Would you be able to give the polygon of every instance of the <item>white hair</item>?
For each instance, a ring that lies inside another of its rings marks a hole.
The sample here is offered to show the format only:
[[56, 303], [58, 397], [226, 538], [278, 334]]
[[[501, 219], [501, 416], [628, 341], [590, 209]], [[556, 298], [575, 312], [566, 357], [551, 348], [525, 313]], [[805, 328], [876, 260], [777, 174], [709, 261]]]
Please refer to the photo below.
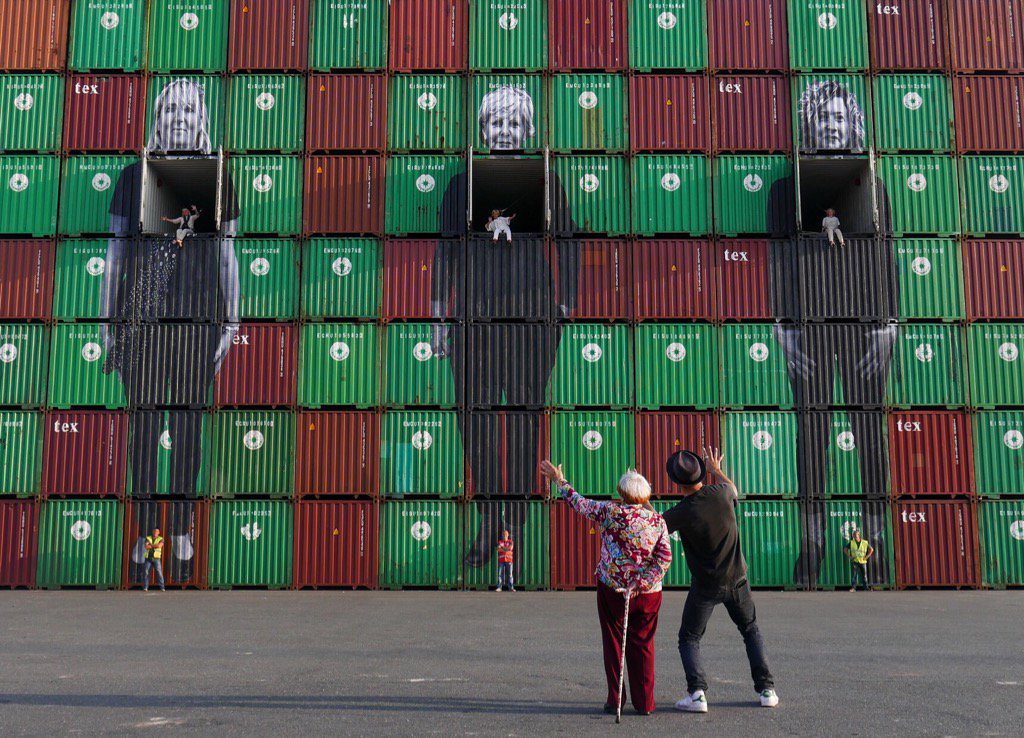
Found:
[[642, 504], [648, 501], [651, 495], [651, 486], [648, 480], [642, 475], [634, 469], [629, 469], [623, 474], [618, 483], [617, 488], [618, 493], [623, 500], [629, 504]]

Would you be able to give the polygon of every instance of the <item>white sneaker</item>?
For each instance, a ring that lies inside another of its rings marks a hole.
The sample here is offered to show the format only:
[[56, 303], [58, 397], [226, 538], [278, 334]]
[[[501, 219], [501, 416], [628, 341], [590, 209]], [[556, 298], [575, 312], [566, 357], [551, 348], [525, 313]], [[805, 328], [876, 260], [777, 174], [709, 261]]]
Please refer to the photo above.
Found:
[[675, 704], [675, 708], [680, 711], [699, 713], [706, 713], [708, 710], [708, 704], [703, 690], [698, 690], [681, 699]]
[[779, 705], [779, 699], [777, 694], [774, 689], [766, 689], [759, 693], [760, 705], [763, 707], [773, 708]]

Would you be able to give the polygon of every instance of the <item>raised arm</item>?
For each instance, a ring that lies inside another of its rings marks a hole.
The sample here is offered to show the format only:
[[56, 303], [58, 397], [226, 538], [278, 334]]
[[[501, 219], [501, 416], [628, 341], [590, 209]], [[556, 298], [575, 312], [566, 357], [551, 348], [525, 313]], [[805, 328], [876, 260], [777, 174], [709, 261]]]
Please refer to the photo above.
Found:
[[738, 490], [734, 482], [727, 476], [722, 468], [722, 464], [724, 460], [724, 454], [717, 449], [712, 447], [708, 447], [703, 450], [707, 465], [710, 470], [716, 474], [729, 489], [734, 500], [738, 500]]
[[607, 513], [608, 503], [591, 500], [580, 495], [574, 490], [564, 476], [561, 465], [556, 467], [548, 460], [544, 460], [541, 465], [541, 472], [548, 480], [556, 485], [563, 497], [577, 513], [591, 520], [598, 521], [603, 520]]

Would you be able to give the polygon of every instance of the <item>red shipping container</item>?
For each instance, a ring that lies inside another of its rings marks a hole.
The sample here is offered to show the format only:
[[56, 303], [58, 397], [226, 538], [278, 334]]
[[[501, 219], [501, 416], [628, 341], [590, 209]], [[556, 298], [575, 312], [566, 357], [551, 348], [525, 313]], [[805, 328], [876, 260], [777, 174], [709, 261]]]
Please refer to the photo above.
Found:
[[786, 0], [714, 0], [708, 3], [709, 49], [712, 70], [788, 70], [789, 66]]
[[378, 579], [378, 507], [376, 502], [318, 502], [306, 501], [295, 504], [294, 559], [294, 584], [295, 588], [314, 587], [353, 587], [376, 588]]
[[68, 38], [69, 3], [65, 0], [0, 0], [0, 70], [8, 71], [21, 70], [64, 70]]
[[892, 497], [954, 497], [974, 494], [971, 431], [970, 418], [966, 413], [938, 411], [934, 412], [893, 412], [888, 418]]
[[44, 453], [41, 491], [44, 498], [58, 496], [122, 497], [124, 493], [127, 451], [128, 417], [126, 413], [115, 411], [90, 411], [86, 412], [51, 412], [46, 415], [44, 433]]
[[870, 52], [873, 65], [876, 69], [895, 70], [922, 70], [943, 69], [946, 63], [943, 1], [937, 0], [899, 0], [899, 2], [868, 2]]
[[978, 533], [975, 507], [968, 501], [895, 502], [893, 506], [893, 523], [896, 545], [897, 583], [900, 588], [915, 587], [976, 587], [979, 583]]
[[[720, 437], [719, 416], [710, 412], [644, 412], [636, 415], [636, 448], [637, 468], [651, 483], [653, 497], [672, 497], [681, 495], [681, 488], [670, 480], [665, 470], [667, 460], [674, 453], [681, 450], [688, 450], [698, 454], [706, 447], [721, 448]], [[718, 481], [709, 471], [705, 484], [712, 484]]]
[[296, 384], [297, 329], [293, 324], [268, 324], [242, 323], [239, 328], [215, 383], [215, 401], [218, 406], [286, 406], [294, 404]]
[[[451, 319], [461, 317], [464, 311], [464, 303], [462, 271], [464, 243], [454, 240], [427, 239], [423, 240], [388, 240], [384, 245], [382, 303], [382, 315], [385, 320], [423, 320], [435, 318]], [[445, 315], [434, 315], [430, 303], [434, 293], [444, 305]], [[438, 285], [433, 286], [436, 278]]]
[[711, 79], [711, 93], [713, 113], [713, 148], [716, 153], [726, 151], [789, 152], [792, 147], [792, 136], [789, 83], [786, 77], [780, 75], [750, 76], [717, 75]]
[[370, 156], [312, 156], [308, 160], [305, 170], [303, 229], [308, 233], [321, 234], [379, 234], [383, 229], [384, 177], [382, 158]]
[[718, 241], [716, 267], [720, 273], [719, 283], [721, 319], [730, 321], [793, 320], [799, 318], [799, 294], [797, 286], [798, 275], [795, 245], [787, 241], [728, 239]]
[[73, 75], [68, 78], [66, 92], [66, 111], [64, 125], [64, 148], [70, 151], [110, 151], [119, 152], [136, 151], [142, 148], [143, 123], [145, 116], [145, 79], [140, 75]]
[[[550, 415], [540, 411], [476, 411], [467, 413], [463, 421], [463, 441], [466, 463], [465, 489], [467, 498], [522, 498], [527, 497], [548, 498], [551, 486], [540, 474], [539, 460], [550, 457]], [[522, 329], [529, 331], [545, 331], [543, 327], [493, 323], [487, 326], [476, 326], [469, 329], [483, 332], [502, 331], [507, 335]], [[472, 387], [477, 378], [471, 370], [467, 382]], [[475, 479], [475, 474], [481, 474], [481, 480]]]
[[963, 264], [966, 307], [969, 320], [1024, 320], [1024, 240], [996, 240], [992, 241], [964, 241], [963, 246]]
[[1024, 0], [955, 0], [948, 3], [948, 27], [956, 30], [955, 38], [950, 42], [952, 67], [954, 71], [970, 72], [981, 71], [1024, 71]]
[[38, 531], [38, 503], [33, 500], [21, 500], [17, 501], [0, 501], [0, 587], [31, 587], [35, 586]]
[[342, 496], [376, 497], [378, 488], [379, 450], [379, 416], [372, 412], [301, 412], [297, 420], [296, 467], [296, 493], [299, 497]]
[[307, 97], [306, 139], [308, 151], [357, 150], [378, 150], [384, 147], [386, 124], [387, 93], [386, 80], [383, 74], [360, 74], [352, 75], [314, 74], [309, 79]]
[[625, 34], [627, 8], [624, 0], [560, 0], [548, 3], [549, 62], [551, 70], [595, 69], [616, 70], [625, 69], [627, 61], [627, 46]]
[[[143, 540], [158, 527], [165, 542], [162, 555], [163, 574], [166, 587], [206, 589], [209, 539], [209, 502], [197, 500], [176, 501], [160, 500], [135, 500], [126, 503], [122, 563], [122, 589], [141, 589], [143, 585], [145, 549]], [[188, 535], [187, 546], [183, 546], [175, 539]], [[150, 586], [156, 586], [155, 572], [150, 572]]]
[[633, 295], [636, 319], [641, 320], [676, 320], [680, 319], [713, 320], [717, 317], [717, 291], [714, 281], [714, 256], [711, 242], [704, 240], [641, 240], [633, 243]]
[[956, 142], [960, 152], [986, 151], [998, 151], [1019, 152], [1024, 151], [1024, 76], [961, 76], [955, 78], [953, 83], [956, 123]]
[[[580, 245], [578, 284], [575, 305], [569, 316], [574, 319], [614, 320], [632, 318], [632, 310], [630, 248], [626, 242], [615, 240], [581, 240]], [[568, 304], [561, 292], [561, 282], [557, 268], [552, 271], [555, 288], [555, 302], [559, 305]], [[558, 259], [551, 258], [551, 264], [557, 265]]]
[[46, 320], [51, 316], [52, 296], [52, 283], [55, 252], [54, 242], [41, 239], [22, 240], [0, 241], [0, 320]]
[[599, 528], [595, 523], [578, 514], [562, 499], [557, 499], [552, 502], [550, 509], [550, 537], [551, 588], [555, 590], [572, 590], [585, 587], [596, 587], [595, 571], [600, 558], [601, 545]]
[[630, 127], [631, 145], [634, 150], [665, 150], [708, 151], [710, 143], [707, 78], [701, 75], [637, 75], [630, 79]]
[[230, 10], [229, 70], [233, 71], [248, 70], [303, 70], [307, 67], [309, 17], [309, 0], [233, 0]]
[[390, 0], [389, 27], [389, 46], [390, 68], [394, 71], [434, 70], [457, 71], [466, 70], [468, 54], [468, 4], [463, 0]]

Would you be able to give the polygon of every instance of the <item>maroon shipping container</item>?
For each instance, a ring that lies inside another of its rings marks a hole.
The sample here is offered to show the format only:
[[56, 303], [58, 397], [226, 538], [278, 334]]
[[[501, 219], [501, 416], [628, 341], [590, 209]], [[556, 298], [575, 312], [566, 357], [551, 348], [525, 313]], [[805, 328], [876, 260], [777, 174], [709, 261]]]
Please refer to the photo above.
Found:
[[308, 159], [305, 172], [303, 224], [306, 232], [316, 234], [380, 234], [383, 229], [384, 175], [382, 158], [370, 156], [313, 156]]
[[307, 66], [309, 18], [309, 0], [233, 0], [230, 11], [229, 69], [233, 71], [248, 70], [303, 70]]
[[635, 315], [638, 320], [685, 319], [713, 321], [717, 316], [717, 291], [715, 283], [714, 255], [712, 244], [705, 240], [639, 240], [632, 245], [633, 259], [633, 298], [635, 302]]
[[953, 85], [956, 121], [956, 142], [959, 151], [966, 152], [981, 151], [998, 151], [1019, 152], [1024, 151], [1024, 76], [959, 76], [954, 79]]
[[0, 241], [0, 320], [46, 320], [51, 316], [52, 296], [52, 284], [55, 249], [54, 242], [41, 239]]
[[[635, 417], [637, 469], [651, 482], [653, 497], [671, 497], [680, 495], [682, 489], [670, 480], [665, 470], [667, 459], [674, 453], [681, 450], [689, 450], [700, 454], [703, 447], [721, 448], [719, 416], [710, 412], [642, 412]], [[718, 481], [709, 473], [706, 483], [711, 484]]]
[[710, 140], [707, 77], [700, 75], [637, 75], [630, 79], [630, 127], [631, 145], [634, 150], [656, 150], [709, 151]]
[[548, 3], [549, 62], [551, 70], [592, 69], [618, 70], [627, 67], [627, 46], [625, 34], [627, 8], [624, 0], [560, 0]]
[[994, 240], [990, 241], [964, 241], [963, 246], [963, 267], [966, 305], [968, 320], [1024, 320], [1024, 240]]
[[556, 499], [551, 503], [550, 514], [550, 538], [551, 588], [555, 590], [573, 590], [579, 588], [596, 586], [595, 572], [600, 556], [601, 545], [599, 527], [593, 522], [578, 514], [563, 499]]
[[467, 69], [468, 5], [464, 0], [390, 0], [389, 27], [389, 46], [390, 68], [394, 71], [435, 70], [458, 71]]
[[893, 70], [927, 70], [944, 68], [946, 63], [943, 1], [938, 0], [899, 0], [899, 2], [868, 2], [870, 52], [873, 65], [876, 69]]
[[894, 502], [893, 509], [893, 523], [896, 545], [897, 583], [900, 588], [941, 586], [952, 587], [976, 587], [979, 583], [978, 533], [975, 507], [968, 501]]
[[796, 251], [795, 245], [787, 241], [725, 239], [717, 242], [717, 268], [719, 272], [720, 318], [729, 321], [793, 320], [799, 318], [799, 300]]
[[713, 148], [715, 152], [731, 151], [788, 152], [792, 149], [792, 136], [789, 82], [783, 75], [749, 76], [718, 75], [711, 78], [711, 94], [713, 114]]
[[[423, 320], [435, 318], [460, 318], [464, 312], [461, 270], [464, 242], [455, 240], [426, 239], [422, 240], [389, 240], [385, 242], [383, 263], [382, 314], [384, 320]], [[434, 289], [445, 306], [446, 314], [433, 315], [430, 303]], [[434, 287], [434, 280], [447, 288]], [[442, 254], [438, 254], [439, 245], [445, 250]]]
[[712, 70], [787, 70], [789, 66], [786, 0], [714, 0], [708, 3], [709, 49]]
[[952, 497], [974, 495], [971, 428], [970, 418], [966, 413], [938, 411], [934, 412], [893, 412], [888, 418], [892, 497]]
[[[619, 320], [631, 319], [632, 313], [630, 247], [626, 242], [617, 240], [582, 240], [580, 244], [580, 252], [576, 303], [570, 314], [572, 319]], [[555, 268], [553, 276], [555, 287], [555, 301], [557, 305], [567, 304], [560, 292], [561, 282]], [[552, 259], [551, 264], [557, 265], [558, 259]]]
[[46, 414], [44, 433], [44, 454], [41, 490], [43, 498], [58, 496], [122, 497], [124, 492], [127, 453], [128, 417], [126, 413], [115, 411], [55, 412]]
[[20, 500], [18, 501], [0, 501], [0, 587], [30, 587], [35, 586], [37, 551], [38, 527], [38, 503], [33, 500]]
[[305, 501], [295, 504], [294, 553], [294, 572], [293, 583], [296, 588], [313, 587], [353, 587], [376, 588], [378, 577], [378, 503], [368, 501], [324, 502]]
[[[209, 502], [199, 500], [134, 500], [126, 503], [123, 545], [121, 586], [125, 589], [141, 589], [144, 581], [145, 537], [151, 535], [154, 529], [159, 528], [165, 541], [161, 560], [166, 587], [195, 588], [206, 589], [209, 542]], [[155, 572], [150, 572], [150, 586], [156, 586]], [[186, 536], [188, 545], [181, 539]]]
[[67, 0], [0, 0], [0, 70], [8, 71], [19, 70], [62, 70], [65, 65], [68, 36], [68, 14], [69, 4]]
[[948, 3], [948, 28], [956, 29], [955, 38], [950, 40], [952, 70], [965, 72], [984, 71], [1024, 71], [1024, 0], [955, 0]]
[[379, 416], [372, 412], [301, 412], [297, 419], [296, 470], [296, 493], [299, 497], [344, 496], [377, 497], [378, 487], [379, 449]]
[[386, 125], [387, 89], [385, 77], [381, 74], [359, 74], [351, 75], [317, 74], [309, 78], [307, 95], [306, 142], [309, 151], [355, 150], [378, 150], [384, 148]]
[[140, 75], [73, 75], [68, 78], [66, 90], [66, 111], [64, 125], [64, 148], [70, 151], [136, 151], [142, 148], [143, 123], [145, 116], [145, 79]]
[[[463, 440], [466, 462], [466, 498], [548, 498], [551, 485], [540, 475], [539, 460], [550, 457], [550, 414], [538, 411], [478, 411], [468, 412], [463, 421]], [[474, 333], [469, 347], [472, 355], [475, 337], [488, 333], [507, 336], [545, 333], [545, 327], [503, 324], [474, 325], [468, 329]], [[470, 369], [467, 379], [471, 396], [480, 392], [474, 384], [479, 381], [479, 372]]]
[[243, 323], [239, 327], [215, 384], [215, 401], [218, 406], [288, 406], [294, 403], [296, 388], [297, 329], [293, 324], [267, 324]]

